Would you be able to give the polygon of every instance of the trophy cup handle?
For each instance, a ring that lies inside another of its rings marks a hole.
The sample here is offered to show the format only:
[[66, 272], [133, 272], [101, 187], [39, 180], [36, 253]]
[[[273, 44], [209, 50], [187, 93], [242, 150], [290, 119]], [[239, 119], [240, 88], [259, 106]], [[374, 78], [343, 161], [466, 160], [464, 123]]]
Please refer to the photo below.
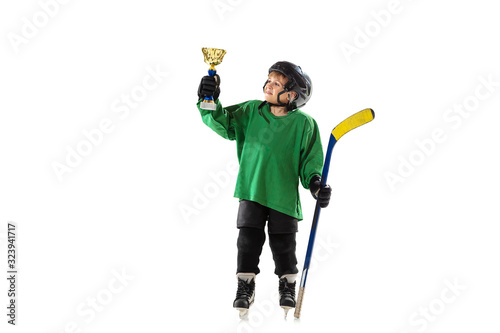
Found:
[[[205, 110], [216, 110], [216, 104], [214, 99], [213, 96], [205, 96], [204, 100], [200, 105], [201, 108]], [[210, 68], [208, 71], [209, 76], [215, 76], [216, 72], [215, 66], [213, 65], [212, 64]]]

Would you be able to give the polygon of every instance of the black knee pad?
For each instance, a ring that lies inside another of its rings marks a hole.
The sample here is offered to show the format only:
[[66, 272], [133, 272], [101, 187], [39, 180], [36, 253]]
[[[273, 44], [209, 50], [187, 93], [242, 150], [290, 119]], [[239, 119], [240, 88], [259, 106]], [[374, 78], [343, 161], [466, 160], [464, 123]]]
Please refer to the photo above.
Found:
[[246, 253], [256, 253], [260, 254], [266, 237], [263, 229], [253, 228], [248, 228], [244, 227], [239, 229], [239, 235], [237, 241], [238, 252], [239, 251]]
[[269, 234], [269, 243], [273, 254], [282, 254], [291, 252], [295, 253], [296, 245], [296, 233], [289, 233], [287, 234]]
[[269, 242], [273, 255], [273, 259], [275, 263], [275, 275], [281, 276], [287, 274], [295, 274], [299, 271], [296, 266], [297, 264], [297, 260], [295, 251], [296, 249], [296, 241], [295, 239], [296, 233], [292, 233], [288, 234], [269, 234]]
[[252, 273], [259, 274], [260, 270], [258, 266], [263, 245], [265, 241], [265, 233], [263, 229], [251, 228], [240, 228], [237, 243], [238, 252], [237, 259], [237, 273]]

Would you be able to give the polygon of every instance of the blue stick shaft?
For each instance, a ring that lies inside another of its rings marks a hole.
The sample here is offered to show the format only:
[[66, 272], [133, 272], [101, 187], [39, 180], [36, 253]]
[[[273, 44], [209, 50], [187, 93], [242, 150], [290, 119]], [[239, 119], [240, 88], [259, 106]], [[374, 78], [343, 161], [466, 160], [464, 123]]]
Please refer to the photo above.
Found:
[[[315, 210], [308, 244], [300, 285], [300, 287], [305, 287], [307, 276], [308, 271], [312, 256], [313, 249], [316, 235], [317, 225], [318, 225], [321, 208], [318, 201], [316, 203]], [[322, 174], [322, 185], [323, 187], [326, 183], [328, 175], [331, 157], [333, 148], [337, 141], [333, 135], [331, 134], [328, 145], [324, 164]]]

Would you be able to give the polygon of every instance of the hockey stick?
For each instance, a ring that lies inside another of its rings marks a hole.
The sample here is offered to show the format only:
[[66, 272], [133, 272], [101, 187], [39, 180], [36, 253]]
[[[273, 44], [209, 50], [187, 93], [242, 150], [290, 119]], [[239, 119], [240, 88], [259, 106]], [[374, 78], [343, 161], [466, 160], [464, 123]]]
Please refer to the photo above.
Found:
[[[343, 135], [352, 130], [373, 120], [375, 116], [374, 111], [368, 108], [361, 111], [349, 117], [336, 126], [331, 133], [324, 163], [322, 174], [322, 187], [326, 184], [332, 152], [335, 144]], [[305, 261], [302, 273], [298, 296], [296, 306], [294, 313], [294, 317], [298, 319], [300, 317], [304, 294], [307, 276], [312, 254], [321, 207], [320, 208], [319, 203], [317, 200], [314, 214]]]

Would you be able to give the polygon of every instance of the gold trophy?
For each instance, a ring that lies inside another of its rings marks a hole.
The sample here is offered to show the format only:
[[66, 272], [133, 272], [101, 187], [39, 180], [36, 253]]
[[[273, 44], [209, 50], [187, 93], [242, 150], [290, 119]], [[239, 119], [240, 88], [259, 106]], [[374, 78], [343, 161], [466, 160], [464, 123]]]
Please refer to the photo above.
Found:
[[[204, 60], [206, 64], [211, 65], [207, 73], [211, 76], [215, 76], [216, 72], [215, 66], [220, 64], [223, 58], [226, 53], [226, 51], [222, 49], [212, 48], [201, 48], [204, 56]], [[216, 105], [213, 96], [205, 96], [204, 101], [200, 103], [200, 108], [206, 110], [216, 110]]]

